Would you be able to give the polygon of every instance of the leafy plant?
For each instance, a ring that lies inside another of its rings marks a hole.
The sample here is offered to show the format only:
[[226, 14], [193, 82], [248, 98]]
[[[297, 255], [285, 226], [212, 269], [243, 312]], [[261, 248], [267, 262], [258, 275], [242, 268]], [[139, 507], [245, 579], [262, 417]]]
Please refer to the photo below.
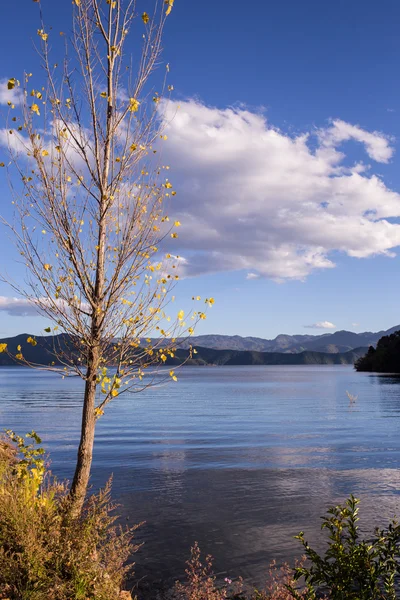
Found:
[[[308, 591], [305, 599], [313, 600], [325, 591], [332, 600], [394, 600], [396, 596], [395, 582], [399, 572], [400, 525], [394, 519], [386, 530], [375, 529], [375, 537], [370, 540], [361, 540], [358, 526], [359, 500], [351, 495], [345, 504], [330, 508], [327, 516], [323, 518], [322, 529], [326, 529], [329, 534], [328, 550], [322, 556], [309, 546], [302, 531], [297, 537], [303, 546], [306, 557], [311, 562], [310, 566], [300, 566], [295, 569], [295, 581], [304, 578]], [[288, 586], [295, 599], [305, 598], [293, 586]]]
[[136, 527], [122, 530], [115, 525], [115, 516], [111, 514], [115, 507], [110, 502], [111, 485], [88, 499], [79, 518], [72, 518], [68, 509], [69, 500], [67, 484], [57, 482], [48, 469], [43, 457], [45, 451], [38, 445], [42, 442], [34, 431], [23, 438], [9, 431], [11, 443], [1, 442], [0, 451], [0, 600], [117, 600], [128, 569], [126, 562], [131, 553], [138, 548], [131, 543]]
[[[16, 445], [17, 451], [23, 457], [14, 463], [14, 471], [18, 478], [25, 481], [33, 494], [37, 493], [41, 484], [42, 484], [45, 473], [44, 449], [38, 445], [43, 442], [34, 430], [27, 434], [24, 438], [17, 435], [11, 430], [7, 430], [6, 433], [10, 441]], [[33, 441], [27, 444], [25, 439], [30, 439]]]

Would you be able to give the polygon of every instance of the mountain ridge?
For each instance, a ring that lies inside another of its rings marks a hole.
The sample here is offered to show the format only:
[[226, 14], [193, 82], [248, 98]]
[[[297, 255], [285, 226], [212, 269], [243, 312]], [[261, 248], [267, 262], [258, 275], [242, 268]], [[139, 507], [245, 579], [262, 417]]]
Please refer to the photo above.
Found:
[[362, 332], [358, 333], [342, 330], [318, 335], [304, 334], [294, 335], [280, 334], [273, 339], [269, 339], [252, 336], [243, 336], [235, 335], [231, 336], [220, 334], [211, 334], [201, 335], [178, 341], [180, 348], [187, 348], [191, 345], [204, 347], [212, 349], [246, 351], [293, 353], [297, 354], [306, 351], [324, 352], [330, 354], [348, 352], [355, 348], [375, 346], [380, 338], [385, 335], [389, 335], [400, 329], [400, 324], [389, 329], [376, 332]]
[[[327, 353], [307, 350], [299, 353], [269, 352], [263, 352], [252, 350], [218, 349], [196, 345], [197, 352], [188, 360], [188, 350], [181, 347], [176, 350], [174, 358], [168, 357], [166, 365], [178, 365], [184, 363], [190, 365], [213, 365], [217, 366], [252, 365], [328, 365], [339, 364], [348, 365], [352, 364], [367, 352], [368, 347], [359, 347], [343, 353]], [[21, 334], [15, 337], [2, 339], [0, 343], [6, 343], [11, 354], [15, 354], [19, 345], [26, 361], [40, 365], [59, 364], [55, 350], [61, 351], [66, 356], [72, 356], [69, 346], [69, 337], [66, 333], [55, 336], [36, 336], [37, 345], [33, 346], [26, 341], [30, 334]], [[14, 359], [6, 353], [0, 353], [0, 366], [18, 366]]]

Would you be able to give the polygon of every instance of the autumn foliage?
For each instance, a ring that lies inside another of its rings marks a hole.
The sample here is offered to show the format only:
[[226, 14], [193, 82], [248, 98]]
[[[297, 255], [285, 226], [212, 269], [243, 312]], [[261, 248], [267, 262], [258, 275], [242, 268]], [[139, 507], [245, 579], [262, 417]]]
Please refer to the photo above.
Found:
[[23, 438], [10, 432], [11, 440], [0, 442], [0, 600], [119, 600], [122, 585], [128, 569], [125, 565], [127, 559], [136, 548], [132, 541], [135, 528], [122, 530], [114, 525], [113, 507], [110, 502], [110, 485], [96, 495], [90, 497], [85, 504], [80, 519], [68, 519], [68, 490], [66, 485], [57, 482], [46, 467], [42, 449], [37, 445], [41, 441], [34, 432]]

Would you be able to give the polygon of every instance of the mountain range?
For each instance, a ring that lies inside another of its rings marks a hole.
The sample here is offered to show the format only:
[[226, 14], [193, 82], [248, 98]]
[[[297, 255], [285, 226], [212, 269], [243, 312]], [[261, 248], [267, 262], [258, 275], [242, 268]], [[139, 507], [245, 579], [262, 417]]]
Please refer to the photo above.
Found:
[[271, 352], [297, 354], [307, 351], [320, 352], [331, 354], [348, 352], [356, 348], [374, 346], [382, 336], [389, 335], [400, 329], [400, 324], [387, 330], [376, 332], [367, 332], [357, 333], [344, 330], [318, 335], [291, 335], [281, 334], [272, 340], [255, 337], [247, 337], [212, 334], [208, 335], [194, 336], [189, 339], [180, 341], [180, 347], [186, 348], [190, 345], [219, 350], [225, 349], [243, 351]]
[[[170, 358], [166, 364], [177, 364], [186, 359], [189, 345], [196, 347], [197, 353], [189, 364], [213, 364], [217, 365], [262, 364], [270, 365], [287, 364], [352, 364], [367, 352], [369, 346], [375, 346], [380, 338], [400, 330], [400, 325], [385, 331], [356, 333], [344, 330], [320, 335], [288, 335], [282, 334], [271, 340], [255, 337], [232, 336], [215, 334], [196, 336], [177, 341], [178, 350], [176, 354], [176, 360]], [[32, 347], [26, 341], [30, 334], [21, 334], [0, 341], [8, 345], [9, 351], [15, 355], [17, 347], [21, 346], [25, 359], [41, 364], [48, 364], [56, 359], [54, 355], [54, 347], [66, 355], [70, 355], [68, 336], [64, 334], [53, 336], [40, 336], [36, 338], [38, 346]], [[1, 353], [0, 358], [0, 366], [14, 365], [15, 361], [6, 353]]]
[[[368, 347], [360, 347], [344, 352], [320, 352], [309, 350], [298, 352], [263, 352], [255, 350], [225, 349], [220, 349], [198, 346], [196, 343], [196, 353], [188, 361], [188, 350], [181, 347], [176, 350], [174, 358], [168, 357], [166, 365], [178, 365], [184, 363], [192, 365], [317, 365], [342, 364], [353, 364], [368, 351]], [[15, 355], [20, 347], [24, 357], [28, 362], [42, 365], [59, 364], [55, 351], [62, 353], [67, 359], [77, 352], [70, 349], [69, 337], [65, 334], [54, 336], [38, 336], [34, 339], [38, 343], [34, 346], [27, 342], [29, 334], [21, 334], [14, 337], [0, 340], [0, 343], [6, 343], [11, 355]], [[0, 366], [14, 366], [17, 362], [8, 354], [4, 352], [0, 354]]]

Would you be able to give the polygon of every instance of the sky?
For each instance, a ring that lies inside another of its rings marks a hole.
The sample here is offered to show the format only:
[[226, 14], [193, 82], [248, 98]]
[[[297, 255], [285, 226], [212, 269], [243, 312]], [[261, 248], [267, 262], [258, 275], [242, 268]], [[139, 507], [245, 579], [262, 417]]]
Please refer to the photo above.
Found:
[[[168, 139], [164, 150], [178, 194], [174, 210], [182, 225], [179, 236], [179, 254], [184, 257], [183, 278], [176, 291], [178, 303], [195, 294], [215, 298], [215, 304], [196, 332], [247, 335], [272, 338], [281, 333], [325, 333], [340, 329], [359, 331], [381, 331], [400, 323], [397, 298], [400, 294], [400, 79], [398, 75], [400, 60], [400, 4], [394, 0], [325, 0], [240, 1], [236, 0], [176, 0], [165, 31], [163, 59], [170, 64], [170, 79], [175, 91], [168, 109]], [[22, 71], [40, 71], [33, 45], [39, 25], [38, 5], [31, 0], [18, 0], [2, 5], [0, 88], [10, 76], [22, 79]], [[5, 283], [0, 283], [0, 337], [26, 332], [38, 334], [49, 324], [30, 310], [22, 309], [14, 291]], [[54, 32], [71, 30], [71, 0], [41, 1], [46, 22]], [[3, 230], [2, 272], [24, 276], [16, 253]], [[10, 217], [11, 199], [5, 175], [0, 177], [0, 215]], [[151, 0], [138, 0], [138, 13], [148, 9]], [[0, 89], [0, 103], [5, 99]]]

